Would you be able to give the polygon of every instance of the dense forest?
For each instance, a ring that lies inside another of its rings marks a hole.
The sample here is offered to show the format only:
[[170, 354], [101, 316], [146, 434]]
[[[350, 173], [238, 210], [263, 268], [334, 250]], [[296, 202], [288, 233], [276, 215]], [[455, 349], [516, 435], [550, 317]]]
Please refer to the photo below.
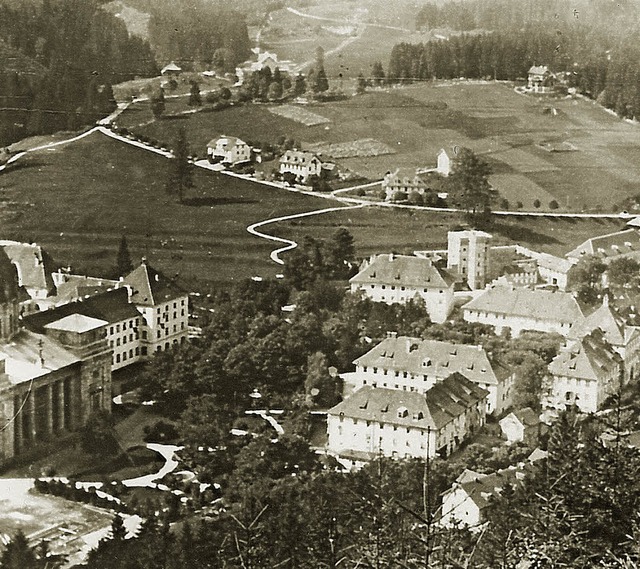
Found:
[[472, 0], [468, 2], [453, 2], [442, 5], [428, 4], [417, 14], [416, 25], [421, 28], [445, 27], [460, 31], [468, 32], [450, 39], [418, 44], [397, 44], [392, 51], [388, 73], [390, 81], [407, 81], [462, 77], [513, 80], [526, 77], [528, 68], [535, 64], [546, 64], [555, 72], [567, 72], [567, 85], [597, 100], [624, 118], [640, 117], [640, 34], [635, 26], [640, 14], [638, 2], [564, 2], [560, 0], [545, 0], [538, 2], [527, 0]]

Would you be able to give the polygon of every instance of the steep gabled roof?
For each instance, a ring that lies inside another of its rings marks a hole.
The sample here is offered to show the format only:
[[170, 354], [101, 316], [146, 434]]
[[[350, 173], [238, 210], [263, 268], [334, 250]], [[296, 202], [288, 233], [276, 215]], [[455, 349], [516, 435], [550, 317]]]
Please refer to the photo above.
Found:
[[568, 337], [574, 339], [579, 339], [587, 335], [594, 330], [598, 328], [604, 332], [604, 338], [611, 344], [615, 346], [624, 346], [626, 343], [625, 326], [623, 321], [620, 317], [616, 315], [608, 304], [603, 304], [596, 310], [573, 327]]
[[526, 427], [531, 427], [536, 426], [541, 422], [538, 416], [530, 407], [526, 407], [512, 412], [506, 417], [512, 416], [522, 425]]
[[124, 284], [128, 285], [132, 288], [131, 300], [135, 305], [152, 306], [178, 298], [186, 295], [186, 292], [181, 289], [177, 284], [154, 269], [144, 260], [140, 266], [133, 271], [123, 279]]
[[315, 159], [321, 162], [321, 160], [319, 156], [313, 152], [296, 150], [288, 150], [280, 157], [280, 162], [284, 164], [297, 165], [307, 165], [311, 160]]
[[640, 254], [640, 231], [633, 228], [629, 228], [624, 230], [588, 239], [566, 255], [567, 258], [579, 258], [585, 255], [595, 255], [603, 259], [611, 258], [622, 255]]
[[455, 372], [459, 372], [471, 381], [486, 384], [497, 384], [499, 380], [510, 375], [509, 370], [500, 365], [500, 374], [495, 373], [486, 353], [482, 347], [473, 345], [457, 344], [446, 342], [401, 336], [387, 338], [365, 354], [354, 361], [356, 365], [407, 372], [417, 375], [434, 375], [438, 377], [445, 377]]
[[358, 390], [344, 401], [329, 410], [330, 415], [343, 415], [350, 418], [381, 422], [410, 428], [439, 430], [467, 410], [486, 398], [489, 393], [459, 374], [454, 374], [432, 387], [425, 395], [415, 392], [365, 386]]
[[55, 289], [51, 275], [53, 268], [53, 262], [47, 253], [38, 244], [23, 243], [14, 241], [0, 240], [0, 246], [7, 254], [13, 263], [17, 266], [20, 283], [20, 285], [29, 288], [42, 289], [51, 292]]
[[219, 142], [225, 145], [225, 150], [230, 150], [238, 146], [245, 146], [248, 144], [237, 137], [231, 136], [222, 135], [213, 139], [207, 143], [207, 147], [215, 149]]
[[503, 314], [507, 316], [533, 318], [564, 323], [574, 323], [583, 319], [583, 314], [575, 298], [570, 293], [534, 290], [496, 286], [487, 290], [475, 299], [463, 306], [463, 310], [473, 310], [490, 313]]
[[539, 75], [543, 75], [549, 73], [550, 73], [548, 66], [537, 66], [534, 65], [528, 70], [528, 74]]
[[615, 368], [621, 364], [621, 358], [613, 349], [611, 345], [605, 340], [603, 332], [596, 328], [588, 335], [577, 341], [571, 343], [565, 348], [553, 359], [548, 368], [550, 373], [555, 376], [567, 377], [590, 381], [597, 381], [608, 378]]
[[388, 254], [383, 254], [377, 256], [364, 268], [356, 275], [350, 279], [350, 283], [365, 284], [383, 284], [421, 288], [427, 288], [446, 289], [453, 285], [455, 277], [443, 269], [437, 268], [430, 259], [411, 256]]

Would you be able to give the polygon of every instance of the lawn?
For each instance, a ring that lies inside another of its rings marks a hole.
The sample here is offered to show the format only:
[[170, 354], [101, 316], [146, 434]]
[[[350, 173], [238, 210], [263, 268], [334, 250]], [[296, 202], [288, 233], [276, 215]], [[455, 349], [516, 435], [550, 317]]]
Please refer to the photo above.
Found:
[[77, 142], [28, 155], [0, 175], [0, 221], [4, 238], [40, 242], [59, 263], [100, 275], [113, 266], [120, 236], [126, 233], [134, 260], [146, 255], [153, 264], [172, 276], [178, 273], [190, 283], [219, 283], [255, 275], [272, 276], [282, 269], [268, 259], [273, 246], [270, 242], [250, 235], [246, 230], [248, 224], [275, 216], [329, 207], [334, 202], [284, 191], [202, 170], [195, 171], [196, 189], [190, 193], [190, 205], [180, 205], [164, 191], [168, 159], [111, 139], [99, 133], [95, 133]]

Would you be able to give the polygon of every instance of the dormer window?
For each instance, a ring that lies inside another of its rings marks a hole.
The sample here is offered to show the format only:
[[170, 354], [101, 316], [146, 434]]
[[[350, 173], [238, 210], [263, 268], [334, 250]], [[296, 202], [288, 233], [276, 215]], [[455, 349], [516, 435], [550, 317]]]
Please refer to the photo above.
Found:
[[431, 360], [428, 358], [422, 362], [422, 366], [425, 367], [430, 367], [432, 364]]
[[413, 419], [416, 420], [422, 420], [424, 417], [424, 415], [422, 411], [419, 411], [413, 415]]
[[406, 407], [402, 406], [398, 408], [397, 414], [398, 418], [404, 418], [408, 417], [408, 410]]
[[416, 351], [418, 348], [418, 344], [414, 342], [410, 344], [409, 349], [409, 353]]
[[368, 404], [368, 400], [366, 400], [358, 407], [361, 409], [367, 409]]

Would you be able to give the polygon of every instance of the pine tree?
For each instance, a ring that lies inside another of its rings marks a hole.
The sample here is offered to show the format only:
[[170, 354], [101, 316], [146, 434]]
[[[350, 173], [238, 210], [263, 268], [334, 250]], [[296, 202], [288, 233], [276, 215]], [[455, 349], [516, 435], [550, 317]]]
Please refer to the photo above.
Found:
[[162, 88], [150, 98], [150, 104], [153, 115], [157, 120], [164, 113], [165, 107], [165, 102], [164, 91]]
[[381, 62], [378, 61], [373, 64], [372, 71], [372, 75], [375, 86], [380, 86], [384, 84], [385, 78], [385, 73]]
[[366, 91], [367, 83], [365, 78], [361, 71], [357, 78], [356, 94], [364, 94]]
[[25, 534], [20, 530], [17, 532], [6, 546], [0, 558], [0, 568], [5, 569], [37, 569], [37, 562], [36, 555], [29, 545]]
[[480, 158], [470, 149], [462, 148], [457, 157], [449, 181], [457, 194], [461, 205], [470, 216], [472, 222], [476, 223], [481, 221], [483, 217], [490, 213], [492, 202], [496, 193], [489, 183], [488, 178], [491, 173], [491, 169], [488, 163]]
[[189, 159], [189, 149], [184, 128], [179, 131], [176, 141], [172, 159], [169, 168], [169, 173], [166, 188], [167, 192], [178, 197], [179, 203], [183, 203], [185, 191], [194, 187], [193, 176], [193, 165]]
[[202, 99], [200, 91], [199, 85], [196, 81], [192, 81], [190, 90], [189, 99], [189, 103], [188, 101], [189, 106], [202, 106]]
[[116, 268], [116, 272], [118, 277], [122, 277], [130, 273], [133, 269], [133, 265], [130, 253], [128, 248], [128, 244], [125, 235], [123, 235], [120, 242], [119, 248], [117, 253]]

